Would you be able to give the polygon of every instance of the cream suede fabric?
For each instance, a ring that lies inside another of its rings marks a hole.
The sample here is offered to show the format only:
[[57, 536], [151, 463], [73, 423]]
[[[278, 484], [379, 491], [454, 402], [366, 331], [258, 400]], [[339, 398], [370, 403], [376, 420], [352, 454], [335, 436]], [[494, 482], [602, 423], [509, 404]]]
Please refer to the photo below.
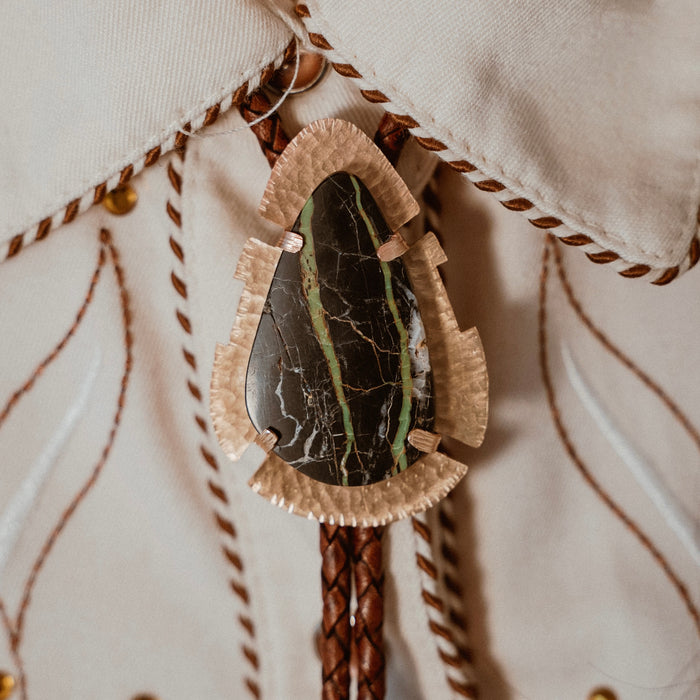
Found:
[[[59, 537], [34, 585], [20, 648], [29, 700], [126, 700], [147, 691], [164, 700], [224, 700], [250, 697], [244, 679], [254, 679], [264, 700], [304, 700], [321, 696], [320, 669], [314, 639], [321, 615], [317, 525], [273, 507], [245, 485], [263, 456], [255, 446], [235, 465], [197, 427], [189, 371], [180, 349], [186, 341], [196, 354], [205, 407], [215, 343], [227, 339], [242, 286], [232, 275], [247, 236], [270, 240], [279, 233], [256, 213], [270, 169], [251, 132], [233, 110], [189, 140], [184, 164], [172, 153], [132, 179], [139, 201], [132, 212], [120, 218], [95, 205], [0, 265], [0, 409], [73, 324], [97, 263], [100, 228], [108, 227], [119, 252], [132, 313], [133, 361], [120, 427], [100, 478]], [[480, 698], [488, 700], [585, 700], [595, 687], [609, 686], [620, 700], [687, 700], [697, 697], [700, 653], [696, 623], [654, 557], [589, 488], [557, 437], [540, 372], [538, 322], [543, 233], [447, 168], [439, 172], [440, 232], [449, 260], [443, 269], [461, 327], [478, 326], [484, 343], [492, 386], [490, 426], [480, 450], [451, 446], [471, 468], [455, 499], [460, 576]], [[415, 3], [372, 5], [359, 1], [348, 10], [343, 3], [309, 3], [312, 19], [328, 40], [382, 90], [405, 87], [420, 116], [431, 115], [455, 136], [454, 149], [474, 145], [560, 206], [579, 210], [620, 237], [620, 252], [635, 260], [640, 245], [671, 265], [692, 230], [679, 224], [692, 208], [693, 102], [688, 57], [694, 43], [670, 40], [691, 31], [694, 14], [670, 3], [554, 6], [439, 3], [429, 11]], [[281, 54], [298, 22], [287, 3], [246, 2], [197, 8], [137, 3], [124, 8], [10, 3], [0, 10], [7, 43], [1, 46], [3, 108], [0, 225], [5, 240], [74, 197], [155, 145], [148, 134], [168, 133]], [[0, 426], [0, 524], [35, 466], [45, 459], [51, 470], [20, 523], [19, 537], [0, 559], [0, 598], [14, 620], [27, 576], [47, 535], [100, 456], [117, 406], [125, 355], [118, 285], [108, 259], [77, 333]], [[577, 394], [561, 357], [568, 348], [599, 405], [665, 485], [677, 511], [688, 513], [697, 540], [700, 476], [698, 447], [660, 400], [586, 331], [550, 270], [546, 327], [554, 393], [572, 444], [595, 478], [646, 533], [687, 588], [690, 605], [700, 605], [699, 565], [625, 464], [619, 443], [610, 443]], [[626, 280], [566, 248], [563, 261], [574, 289], [596, 324], [673, 398], [695, 426], [700, 423], [700, 381], [694, 365], [700, 330], [693, 302], [700, 292], [697, 269], [663, 289]], [[429, 624], [410, 522], [391, 525], [385, 550], [388, 700], [439, 700], [457, 698]], [[317, 88], [286, 101], [280, 112], [290, 136], [315, 118], [340, 116], [373, 135], [384, 109], [361, 98], [354, 81], [331, 71]], [[200, 443], [216, 457], [229, 503], [219, 511], [232, 521], [250, 602], [247, 606], [230, 588], [233, 566], [223, 557]], [[179, 206], [192, 338], [188, 342], [174, 311], [184, 303], [171, 284], [173, 222], [165, 212], [168, 200]], [[439, 158], [409, 141], [397, 168], [417, 196], [432, 176]], [[20, 675], [5, 632], [0, 635], [0, 670]], [[168, 177], [171, 162], [182, 175], [182, 196], [178, 198]], [[70, 92], [49, 90], [47, 63]], [[252, 643], [237, 619], [249, 615], [256, 628]], [[242, 643], [255, 647], [257, 672], [241, 653]]]

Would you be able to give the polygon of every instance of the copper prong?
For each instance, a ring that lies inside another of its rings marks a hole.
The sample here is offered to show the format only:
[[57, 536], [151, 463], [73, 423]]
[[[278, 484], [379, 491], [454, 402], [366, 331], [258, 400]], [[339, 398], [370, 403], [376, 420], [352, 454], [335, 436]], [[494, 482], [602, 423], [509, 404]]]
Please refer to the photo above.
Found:
[[432, 453], [436, 452], [441, 440], [441, 435], [439, 434], [420, 429], [412, 429], [408, 435], [408, 442], [422, 453]]
[[254, 441], [259, 446], [267, 453], [271, 452], [280, 438], [270, 429], [265, 429], [263, 432], [258, 434]]
[[378, 258], [384, 262], [388, 262], [401, 256], [408, 251], [409, 247], [403, 237], [399, 232], [395, 232], [388, 240], [377, 249], [376, 253]]
[[285, 252], [295, 253], [299, 252], [302, 248], [304, 244], [304, 240], [303, 236], [295, 232], [285, 230], [277, 243], [277, 247], [282, 248]]

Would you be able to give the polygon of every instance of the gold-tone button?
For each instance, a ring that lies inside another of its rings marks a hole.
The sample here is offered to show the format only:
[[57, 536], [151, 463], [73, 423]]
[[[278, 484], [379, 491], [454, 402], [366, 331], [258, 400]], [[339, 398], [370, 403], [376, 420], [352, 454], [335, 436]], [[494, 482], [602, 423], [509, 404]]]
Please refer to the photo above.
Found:
[[15, 678], [9, 673], [0, 670], [0, 700], [6, 700], [11, 697], [15, 688]]
[[111, 213], [117, 215], [124, 215], [133, 209], [137, 202], [138, 196], [136, 191], [128, 184], [118, 186], [106, 194], [103, 203], [104, 207]]
[[[302, 93], [318, 84], [327, 71], [327, 61], [322, 55], [297, 48], [299, 52], [299, 66], [297, 78], [289, 94]], [[297, 57], [292, 57], [277, 70], [270, 81], [270, 85], [278, 91], [283, 92], [287, 90], [292, 82], [294, 75]]]
[[617, 696], [613, 691], [608, 688], [596, 688], [588, 695], [588, 700], [617, 700]]
[[132, 700], [159, 700], [159, 699], [156, 695], [145, 693], [147, 694], [139, 694], [135, 696], [133, 696]]

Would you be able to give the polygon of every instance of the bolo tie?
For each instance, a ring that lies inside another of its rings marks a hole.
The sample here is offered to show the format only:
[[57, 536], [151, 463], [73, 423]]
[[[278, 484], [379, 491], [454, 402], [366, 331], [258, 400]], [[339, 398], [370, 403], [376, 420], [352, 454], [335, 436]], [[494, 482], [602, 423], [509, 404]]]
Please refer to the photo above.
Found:
[[488, 380], [482, 345], [476, 328], [460, 331], [437, 267], [447, 260], [436, 236], [430, 232], [411, 242], [401, 228], [419, 213], [419, 206], [393, 167], [409, 132], [386, 113], [373, 140], [347, 120], [324, 119], [311, 123], [290, 142], [263, 92], [257, 90], [241, 105], [241, 112], [257, 136], [272, 169], [259, 209], [261, 216], [280, 227], [276, 245], [248, 238], [233, 275], [245, 283], [228, 343], [216, 346], [210, 393], [210, 412], [221, 449], [235, 461], [253, 441], [267, 453], [249, 484], [253, 491], [292, 514], [319, 521], [323, 610], [318, 643], [322, 668], [322, 697], [327, 700], [348, 700], [354, 682], [358, 700], [381, 700], [385, 695], [382, 544], [384, 530], [392, 522], [425, 511], [449, 493], [468, 470], [439, 449], [443, 435], [475, 447], [483, 440], [488, 412]]

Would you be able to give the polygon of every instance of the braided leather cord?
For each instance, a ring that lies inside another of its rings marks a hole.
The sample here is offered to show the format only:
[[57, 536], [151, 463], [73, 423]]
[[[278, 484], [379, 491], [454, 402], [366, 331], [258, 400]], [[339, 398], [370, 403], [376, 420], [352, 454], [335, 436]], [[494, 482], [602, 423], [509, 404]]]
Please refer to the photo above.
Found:
[[374, 138], [375, 143], [393, 166], [395, 166], [397, 162], [403, 146], [410, 134], [404, 123], [397, 119], [396, 115], [389, 112], [385, 112], [381, 120]]
[[323, 613], [320, 644], [323, 683], [322, 692], [322, 700], [345, 700], [349, 699], [350, 683], [350, 672], [349, 665], [351, 646], [351, 636], [350, 613], [352, 563], [351, 556], [350, 528], [322, 523], [320, 527], [320, 546], [322, 557], [322, 581]]
[[383, 527], [358, 527], [353, 529], [352, 538], [357, 608], [355, 613], [354, 638], [358, 661], [358, 700], [383, 700], [385, 693], [385, 660], [382, 631], [383, 623], [383, 594], [384, 576], [382, 564], [382, 543]]
[[[269, 165], [273, 167], [277, 159], [289, 142], [289, 139], [282, 127], [279, 113], [275, 112], [258, 123], [250, 127], [257, 137], [262, 150], [268, 161]], [[272, 105], [262, 91], [258, 90], [250, 94], [240, 105], [240, 111], [243, 117], [247, 122], [251, 122], [270, 111]]]

